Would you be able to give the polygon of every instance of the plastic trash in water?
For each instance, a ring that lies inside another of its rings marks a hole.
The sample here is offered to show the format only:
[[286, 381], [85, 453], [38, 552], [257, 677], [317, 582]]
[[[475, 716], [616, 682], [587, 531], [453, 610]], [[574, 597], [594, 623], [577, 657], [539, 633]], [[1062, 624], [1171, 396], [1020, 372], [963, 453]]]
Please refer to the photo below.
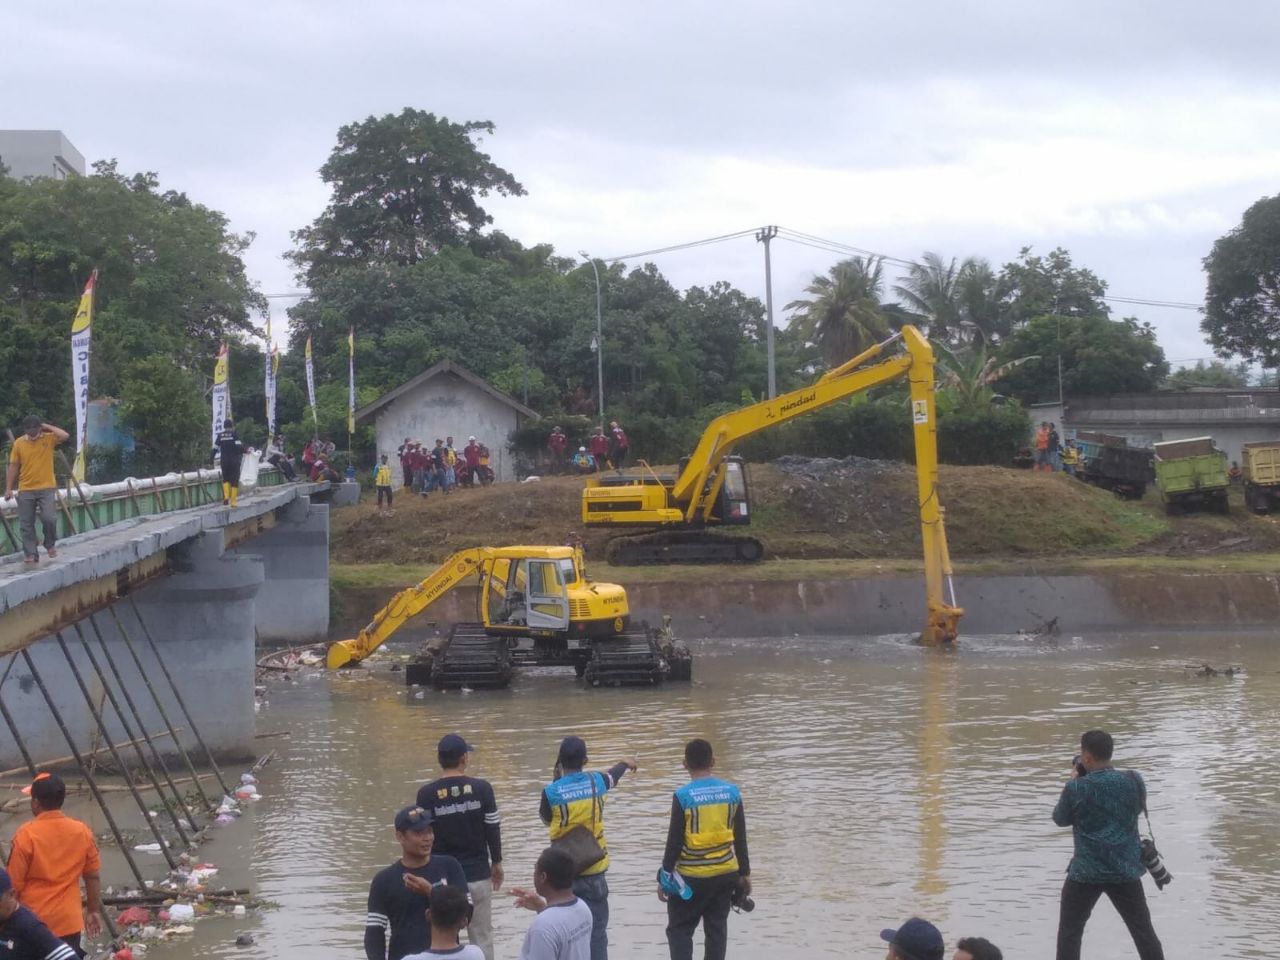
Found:
[[233, 909], [233, 914], [235, 917], [242, 918], [246, 916], [246, 908], [244, 904], [236, 904]]
[[258, 779], [251, 772], [246, 772], [241, 775], [241, 783], [245, 785], [258, 783]]
[[214, 823], [217, 825], [224, 825], [236, 822], [235, 817], [228, 813], [223, 813], [216, 816]]
[[670, 896], [675, 896], [682, 900], [690, 900], [693, 895], [693, 891], [677, 871], [668, 871], [659, 868], [657, 878], [662, 890]]
[[153, 842], [151, 843], [139, 844], [134, 846], [134, 851], [149, 853], [161, 853], [161, 845], [157, 842]]
[[172, 922], [179, 922], [194, 919], [195, 913], [193, 905], [184, 903], [175, 903], [169, 909], [169, 920]]

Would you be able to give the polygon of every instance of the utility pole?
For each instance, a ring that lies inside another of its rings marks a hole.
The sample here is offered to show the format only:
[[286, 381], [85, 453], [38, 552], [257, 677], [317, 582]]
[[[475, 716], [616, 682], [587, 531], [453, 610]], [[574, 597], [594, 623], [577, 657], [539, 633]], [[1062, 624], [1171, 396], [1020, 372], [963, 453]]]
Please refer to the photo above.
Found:
[[584, 251], [579, 251], [579, 255], [588, 259], [592, 266], [596, 285], [596, 333], [593, 339], [593, 348], [596, 354], [597, 364], [597, 388], [599, 425], [603, 430], [604, 424], [603, 369], [602, 311], [602, 299], [600, 279], [595, 258], [590, 256]]
[[770, 241], [777, 235], [778, 230], [777, 226], [765, 226], [755, 234], [757, 241], [764, 244], [765, 257], [766, 307], [767, 320], [766, 335], [767, 364], [768, 372], [767, 388], [768, 400], [777, 396], [775, 358], [773, 304], [772, 291]]

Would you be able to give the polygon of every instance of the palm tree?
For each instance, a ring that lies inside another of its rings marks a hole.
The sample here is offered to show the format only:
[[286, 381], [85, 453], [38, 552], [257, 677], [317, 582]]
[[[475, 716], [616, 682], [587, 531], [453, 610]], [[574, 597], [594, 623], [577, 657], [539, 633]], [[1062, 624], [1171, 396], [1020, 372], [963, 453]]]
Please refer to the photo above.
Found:
[[791, 319], [806, 340], [818, 344], [827, 362], [834, 366], [846, 360], [887, 336], [888, 326], [880, 304], [883, 287], [882, 257], [854, 257], [835, 264], [825, 276], [817, 275], [804, 291], [810, 298], [791, 301], [784, 309], [793, 311]]
[[1038, 355], [1028, 356], [1001, 363], [996, 356], [988, 354], [986, 341], [981, 340], [962, 348], [952, 347], [935, 340], [933, 345], [937, 354], [939, 387], [949, 393], [957, 408], [968, 408], [988, 405], [997, 395], [993, 386], [1011, 370], [1028, 361], [1041, 359]]
[[964, 339], [972, 340], [977, 334], [989, 343], [996, 343], [1009, 332], [1007, 317], [1002, 315], [1001, 304], [1002, 291], [999, 278], [985, 259], [971, 258], [965, 262], [957, 282], [957, 293], [962, 329], [967, 335]]
[[959, 262], [953, 257], [947, 264], [938, 253], [926, 252], [919, 263], [912, 264], [907, 274], [899, 278], [901, 282], [893, 287], [894, 293], [901, 298], [907, 308], [921, 317], [933, 339], [953, 342], [959, 339], [962, 319], [960, 291], [962, 278], [977, 265], [972, 257]]

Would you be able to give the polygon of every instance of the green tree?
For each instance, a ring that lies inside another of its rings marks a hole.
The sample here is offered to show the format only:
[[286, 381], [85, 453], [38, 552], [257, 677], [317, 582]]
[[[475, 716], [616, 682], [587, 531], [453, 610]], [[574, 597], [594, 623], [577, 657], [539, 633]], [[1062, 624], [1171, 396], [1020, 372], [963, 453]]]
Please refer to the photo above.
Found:
[[958, 261], [954, 257], [948, 262], [935, 252], [925, 252], [920, 261], [911, 265], [908, 271], [893, 288], [894, 293], [902, 300], [907, 309], [922, 318], [928, 329], [929, 336], [936, 341], [953, 342], [961, 337], [961, 324], [964, 318], [962, 296], [964, 276], [977, 266], [973, 259]]
[[887, 334], [888, 326], [880, 303], [883, 290], [883, 259], [876, 257], [854, 257], [835, 264], [825, 276], [815, 276], [805, 290], [809, 298], [792, 301], [784, 309], [792, 312], [791, 322], [805, 339], [818, 345], [827, 364], [835, 366], [883, 338]]
[[[150, 357], [198, 385], [210, 375], [218, 341], [252, 329], [251, 316], [267, 304], [247, 278], [242, 257], [253, 236], [230, 233], [226, 217], [173, 190], [161, 191], [156, 174], [123, 175], [113, 161], [95, 163], [92, 175], [64, 180], [0, 181], [0, 418], [11, 423], [32, 410], [67, 427], [75, 424], [69, 354], [69, 328], [85, 281], [94, 268], [100, 269], [94, 316], [90, 395], [128, 398], [128, 391], [143, 382], [137, 362]], [[182, 421], [194, 414], [186, 405], [137, 402], [129, 418], [145, 443], [174, 457], [190, 453], [180, 438], [201, 433]], [[165, 468], [189, 466], [191, 461], [173, 460]]]
[[1249, 381], [1249, 371], [1247, 362], [1230, 364], [1214, 359], [1207, 364], [1202, 359], [1193, 367], [1182, 367], [1172, 372], [1161, 386], [1165, 389], [1174, 390], [1186, 390], [1199, 387], [1234, 388], [1245, 388]]
[[1020, 365], [1039, 360], [1039, 356], [1025, 356], [1003, 361], [996, 355], [988, 352], [988, 345], [982, 340], [969, 346], [953, 348], [935, 341], [933, 345], [936, 354], [939, 386], [949, 398], [954, 407], [964, 409], [989, 405], [997, 396], [994, 386]]
[[1056, 400], [1058, 396], [1057, 368], [1060, 355], [1062, 365], [1063, 393], [1069, 397], [1148, 392], [1155, 390], [1168, 374], [1168, 364], [1151, 325], [1131, 318], [1114, 321], [1098, 315], [1078, 317], [1038, 316], [1016, 330], [1003, 342], [997, 355], [1004, 364], [1018, 358], [1034, 356], [1040, 358], [1009, 369], [999, 383], [1002, 392], [1016, 397], [1025, 404]]
[[493, 220], [478, 201], [491, 194], [523, 196], [525, 188], [477, 146], [478, 135], [495, 133], [490, 121], [455, 122], [407, 107], [400, 113], [374, 117], [339, 128], [337, 145], [320, 171], [323, 181], [333, 187], [329, 205], [314, 223], [293, 234], [297, 247], [292, 256], [302, 279], [314, 288], [319, 280], [346, 266], [399, 267], [413, 265], [446, 247], [465, 243]]
[[1217, 240], [1203, 263], [1208, 279], [1204, 316], [1200, 325], [1217, 354], [1222, 357], [1239, 356], [1267, 367], [1280, 367], [1280, 195], [1259, 200], [1246, 210], [1239, 225]]
[[1031, 247], [1023, 247], [1017, 260], [1003, 266], [998, 283], [1002, 306], [1000, 325], [1006, 331], [1015, 329], [1035, 318], [1052, 315], [1067, 317], [1108, 317], [1110, 312], [1103, 297], [1108, 286], [1089, 269], [1074, 267], [1069, 252], [1057, 247], [1045, 257], [1031, 254]]

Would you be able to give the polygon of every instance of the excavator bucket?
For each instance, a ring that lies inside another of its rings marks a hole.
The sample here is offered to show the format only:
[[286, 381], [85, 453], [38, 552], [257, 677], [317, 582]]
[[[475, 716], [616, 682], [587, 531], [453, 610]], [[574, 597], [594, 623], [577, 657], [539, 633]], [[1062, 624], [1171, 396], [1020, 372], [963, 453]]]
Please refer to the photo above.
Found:
[[922, 644], [932, 646], [948, 645], [954, 643], [958, 636], [958, 623], [964, 612], [962, 608], [947, 606], [930, 608], [927, 626], [919, 639]]
[[337, 641], [330, 644], [327, 651], [326, 662], [328, 669], [338, 669], [346, 666], [354, 660], [354, 651], [357, 641], [351, 638], [351, 640]]

